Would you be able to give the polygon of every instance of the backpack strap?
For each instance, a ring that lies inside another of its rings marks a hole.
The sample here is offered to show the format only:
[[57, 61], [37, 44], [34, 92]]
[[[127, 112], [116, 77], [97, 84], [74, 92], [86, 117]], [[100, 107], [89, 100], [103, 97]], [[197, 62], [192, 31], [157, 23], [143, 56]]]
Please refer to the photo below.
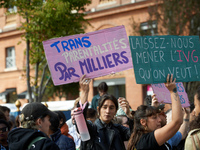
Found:
[[194, 135], [196, 139], [199, 146], [200, 148], [200, 141], [196, 133], [195, 135]]
[[34, 143], [40, 140], [45, 139], [47, 138], [45, 137], [39, 137], [41, 136], [37, 137], [36, 138], [32, 140], [28, 146], [28, 150], [29, 150]]

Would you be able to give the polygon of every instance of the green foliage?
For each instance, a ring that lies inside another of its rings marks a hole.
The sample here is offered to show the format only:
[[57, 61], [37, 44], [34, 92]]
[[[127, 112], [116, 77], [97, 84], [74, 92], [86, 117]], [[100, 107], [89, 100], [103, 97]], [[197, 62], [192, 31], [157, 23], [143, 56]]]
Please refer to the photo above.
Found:
[[[147, 21], [149, 26], [152, 26], [153, 21], [157, 21], [158, 33], [158, 34], [163, 35], [199, 35], [200, 37], [200, 1], [198, 0], [155, 0], [156, 4], [148, 8], [149, 12], [149, 18]], [[194, 93], [196, 90], [200, 85], [200, 81], [192, 82], [183, 83], [186, 91], [188, 95], [190, 102], [193, 102], [194, 98]], [[147, 35], [151, 35], [151, 34], [150, 30], [145, 32], [141, 30], [140, 23], [137, 23], [132, 17], [131, 20], [131, 24], [133, 31], [133, 35], [141, 35], [139, 36]], [[140, 22], [139, 19], [138, 22]]]
[[[151, 19], [155, 19], [157, 20], [159, 25], [160, 25], [160, 31], [159, 29], [160, 34], [179, 35], [200, 35], [200, 31], [198, 31], [200, 27], [200, 1], [198, 0], [157, 0], [157, 5], [154, 6], [149, 9], [150, 11], [150, 21]], [[165, 29], [167, 30], [162, 30]]]
[[[200, 1], [198, 0], [157, 0], [157, 4], [149, 9], [149, 17], [150, 15], [149, 21], [153, 20], [157, 20], [159, 28], [159, 34], [180, 35], [199, 35], [200, 37]], [[197, 82], [190, 82], [184, 83], [185, 89], [187, 92], [190, 102], [193, 102], [194, 93], [199, 85], [200, 87], [200, 83], [199, 81]]]
[[[54, 38], [76, 34], [84, 33], [83, 25], [87, 23], [87, 20], [84, 19], [84, 13], [81, 13], [85, 10], [84, 6], [90, 3], [90, 0], [80, 0], [82, 1], [74, 0], [47, 0], [44, 3], [43, 0], [8, 0], [0, 6], [6, 7], [17, 6], [17, 13], [25, 19], [21, 24], [20, 30], [26, 31], [22, 38], [23, 40], [30, 41], [29, 57], [29, 61], [32, 66], [34, 66], [36, 72], [34, 78], [35, 81], [30, 84], [35, 87], [34, 93], [36, 97], [42, 98], [41, 90], [46, 88], [41, 86], [47, 86], [49, 81], [50, 73], [44, 66], [47, 63], [46, 60], [42, 42], [49, 39]], [[74, 88], [70, 86], [66, 85], [58, 88], [64, 88], [64, 90], [69, 91]], [[58, 87], [54, 87], [52, 92], [57, 92]], [[79, 13], [73, 13], [74, 11]]]
[[51, 83], [48, 87], [46, 91], [45, 96], [43, 99], [44, 101], [49, 97], [55, 98], [54, 97], [56, 96], [57, 98], [58, 96], [61, 101], [61, 98], [65, 98], [66, 100], [70, 99], [68, 97], [68, 95], [73, 96], [74, 96], [74, 99], [78, 97], [79, 95], [79, 83], [74, 83], [66, 84], [58, 86], [53, 86], [52, 80], [51, 79]]

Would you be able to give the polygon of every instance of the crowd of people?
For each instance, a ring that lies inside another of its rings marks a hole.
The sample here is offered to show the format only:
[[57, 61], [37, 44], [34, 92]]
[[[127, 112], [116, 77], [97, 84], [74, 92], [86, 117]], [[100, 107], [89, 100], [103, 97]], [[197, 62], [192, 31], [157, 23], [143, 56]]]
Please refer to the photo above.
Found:
[[[15, 122], [9, 117], [10, 109], [4, 106], [0, 106], [0, 150], [7, 150], [62, 150], [185, 150], [196, 150], [200, 149], [200, 86], [194, 94], [194, 107], [182, 108], [179, 96], [177, 92], [176, 81], [173, 76], [168, 74], [165, 85], [169, 91], [171, 96], [171, 109], [165, 111], [165, 104], [159, 103], [155, 93], [150, 98], [150, 103], [138, 106], [137, 110], [132, 110], [126, 98], [122, 97], [116, 98], [110, 93], [108, 93], [108, 87], [105, 81], [100, 83], [97, 89], [99, 93], [92, 98], [91, 106], [88, 100], [89, 86], [91, 79], [84, 75], [80, 79], [79, 83], [81, 92], [80, 97], [77, 98], [71, 111], [71, 117], [68, 121], [62, 111], [50, 111], [46, 106], [41, 103], [35, 102], [27, 104], [23, 109], [20, 115], [16, 118]], [[79, 110], [84, 119], [89, 136], [89, 140], [82, 140], [81, 128], [77, 124], [84, 124], [77, 119], [76, 120], [76, 115]]]

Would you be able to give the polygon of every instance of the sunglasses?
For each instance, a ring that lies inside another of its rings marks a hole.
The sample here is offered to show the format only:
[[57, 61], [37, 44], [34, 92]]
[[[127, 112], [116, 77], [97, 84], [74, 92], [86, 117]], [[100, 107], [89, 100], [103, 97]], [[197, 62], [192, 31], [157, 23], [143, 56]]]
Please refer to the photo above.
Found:
[[6, 132], [8, 131], [8, 127], [2, 127], [4, 128], [0, 128], [0, 132], [1, 131], [3, 132], [1, 133]]

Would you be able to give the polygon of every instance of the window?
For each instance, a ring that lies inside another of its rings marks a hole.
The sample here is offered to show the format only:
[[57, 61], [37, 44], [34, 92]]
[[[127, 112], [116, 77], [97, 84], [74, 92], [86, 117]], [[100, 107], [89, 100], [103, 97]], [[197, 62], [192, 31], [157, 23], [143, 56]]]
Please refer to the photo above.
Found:
[[100, 0], [99, 3], [98, 7], [102, 7], [110, 5], [116, 4], [116, 0]]
[[140, 29], [141, 31], [140, 32], [142, 36], [145, 35], [153, 35], [151, 36], [157, 35], [158, 31], [157, 33], [157, 21], [153, 21], [149, 22], [145, 22], [140, 24]]
[[10, 47], [6, 49], [6, 68], [12, 68], [16, 67], [15, 62], [15, 48], [14, 47]]

